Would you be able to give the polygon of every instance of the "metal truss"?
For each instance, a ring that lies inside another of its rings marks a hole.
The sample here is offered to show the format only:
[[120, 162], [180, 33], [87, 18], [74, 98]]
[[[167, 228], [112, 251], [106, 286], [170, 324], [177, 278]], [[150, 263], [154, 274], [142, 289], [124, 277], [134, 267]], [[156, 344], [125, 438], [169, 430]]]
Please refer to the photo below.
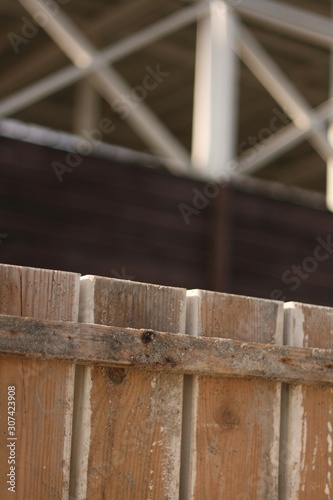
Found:
[[[130, 126], [153, 150], [168, 159], [178, 173], [203, 175], [208, 178], [218, 178], [235, 155], [235, 141], [237, 98], [235, 87], [237, 76], [237, 54], [290, 117], [291, 123], [271, 136], [269, 143], [255, 153], [251, 161], [240, 158], [236, 159], [240, 173], [255, 172], [306, 138], [326, 162], [332, 164], [333, 151], [326, 133], [326, 122], [333, 117], [333, 99], [329, 100], [313, 110], [297, 89], [241, 22], [241, 18], [249, 18], [256, 23], [270, 25], [278, 32], [283, 32], [310, 43], [331, 48], [333, 43], [333, 20], [287, 4], [270, 0], [220, 0], [197, 2], [104, 49], [97, 51], [87, 38], [57, 6], [55, 15], [50, 14], [49, 5], [55, 0], [47, 0], [49, 21], [43, 28], [61, 49], [72, 61], [73, 65], [59, 71], [0, 101], [0, 115], [8, 116], [85, 77], [111, 105], [114, 99], [129, 92], [129, 86], [110, 64], [193, 22], [198, 21], [194, 110], [192, 162], [194, 169], [190, 169], [190, 155], [154, 113], [142, 102], [131, 113], [128, 118]], [[46, 9], [43, 0], [18, 0], [33, 15]]]

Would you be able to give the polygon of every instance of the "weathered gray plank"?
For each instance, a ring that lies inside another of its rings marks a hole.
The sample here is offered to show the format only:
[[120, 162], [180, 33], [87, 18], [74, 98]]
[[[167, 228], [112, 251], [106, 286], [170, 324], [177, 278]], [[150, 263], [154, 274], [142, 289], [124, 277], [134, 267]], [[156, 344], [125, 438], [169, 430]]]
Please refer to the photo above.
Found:
[[[285, 387], [282, 396], [282, 428], [280, 450], [280, 464], [281, 472], [280, 493], [281, 499], [297, 498], [298, 500], [327, 499], [333, 499], [333, 388], [318, 384], [313, 387], [302, 385]], [[297, 303], [286, 303], [285, 308], [285, 342], [291, 346], [308, 349], [312, 346], [314, 353], [323, 349], [333, 349], [333, 308]], [[331, 350], [323, 367], [323, 379], [325, 370], [333, 372], [333, 351]]]
[[333, 349], [305, 348], [239, 341], [230, 339], [198, 337], [149, 330], [42, 320], [37, 320], [12, 316], [0, 315], [0, 354], [33, 358], [75, 362], [85, 364], [96, 364], [112, 367], [130, 367], [156, 371], [169, 371], [180, 373], [220, 376], [234, 378], [262, 379], [297, 384], [301, 383], [309, 385], [324, 384], [333, 384]]
[[[283, 304], [272, 301], [205, 291], [194, 290], [188, 292], [187, 315], [187, 327], [192, 335], [204, 337], [206, 341], [208, 360], [205, 367], [210, 366], [210, 375], [215, 375], [221, 366], [229, 367], [224, 371], [235, 374], [240, 367], [243, 375], [261, 376], [261, 380], [242, 380], [201, 375], [193, 377], [192, 388], [186, 396], [188, 408], [183, 408], [189, 424], [184, 427], [190, 435], [184, 434], [184, 445], [182, 467], [182, 497], [195, 500], [208, 499], [229, 499], [246, 500], [250, 498], [276, 500], [278, 496], [278, 462], [280, 415], [280, 384], [272, 381], [270, 370], [285, 370], [281, 359], [273, 361], [272, 353], [281, 352], [277, 346], [248, 345], [247, 341], [271, 343], [282, 342]], [[236, 340], [222, 340], [223, 336]], [[223, 352], [219, 361], [216, 355]], [[216, 345], [223, 348], [217, 352]], [[210, 356], [215, 352], [215, 360]]]
[[[0, 498], [4, 500], [15, 498], [37, 499], [56, 498], [67, 499], [69, 490], [69, 476], [74, 384], [74, 364], [64, 363], [53, 360], [22, 359], [15, 356], [13, 352], [0, 357], [0, 470], [2, 479], [0, 483]], [[0, 312], [6, 314], [28, 316], [36, 318], [68, 321], [78, 321], [79, 274], [14, 266], [0, 265]], [[7, 408], [7, 386], [15, 387], [15, 464], [8, 464], [8, 451]], [[21, 344], [33, 350], [37, 348], [38, 334], [34, 341], [27, 329], [17, 336]], [[6, 476], [10, 465], [15, 466], [16, 478], [15, 494], [7, 489]], [[9, 328], [2, 341], [15, 337], [14, 329]]]
[[[77, 412], [73, 451], [74, 455], [71, 494], [77, 500], [104, 498], [112, 500], [126, 499], [130, 500], [177, 499], [180, 469], [181, 425], [183, 376], [178, 373], [128, 369], [123, 367], [108, 368], [96, 365], [91, 368], [83, 368], [79, 385], [81, 397], [76, 399]], [[168, 287], [97, 277], [84, 277], [81, 282], [80, 321], [99, 324], [148, 329], [152, 328], [176, 333], [185, 331], [185, 290]], [[128, 354], [134, 345], [140, 346], [146, 360], [152, 341], [142, 341], [142, 330], [137, 337], [118, 332], [110, 345], [106, 327], [99, 342], [99, 355], [116, 357], [122, 346]], [[86, 351], [93, 350], [96, 343], [94, 334], [85, 345]], [[82, 325], [80, 336], [88, 325]]]

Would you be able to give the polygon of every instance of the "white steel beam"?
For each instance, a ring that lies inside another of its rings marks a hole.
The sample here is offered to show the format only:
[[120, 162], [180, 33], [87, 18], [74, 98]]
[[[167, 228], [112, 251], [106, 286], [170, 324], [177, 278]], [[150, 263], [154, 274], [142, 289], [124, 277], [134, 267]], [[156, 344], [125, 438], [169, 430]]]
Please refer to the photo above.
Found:
[[[121, 98], [130, 93], [131, 89], [115, 70], [110, 68], [99, 58], [99, 54], [85, 36], [60, 9], [54, 0], [48, 0], [47, 6], [38, 0], [18, 0], [38, 21], [41, 13], [48, 17], [48, 22], [41, 24], [43, 28], [78, 68], [93, 68], [94, 72], [91, 82], [112, 107], [115, 99]], [[186, 150], [164, 125], [149, 109], [142, 101], [135, 103], [135, 106], [128, 106], [129, 112], [127, 120], [133, 129], [150, 147], [167, 160], [171, 160], [171, 166], [185, 173], [190, 167], [190, 158]]]
[[76, 27], [69, 19], [66, 15], [61, 12], [58, 4], [53, 0], [48, 0], [47, 3], [42, 0], [19, 0], [20, 4], [28, 11], [55, 42], [58, 46], [72, 61], [75, 66], [81, 68], [86, 68], [91, 66], [93, 62], [93, 52], [91, 47], [85, 36]]
[[111, 67], [110, 67], [92, 75], [89, 80], [93, 85], [96, 90], [100, 93], [111, 106], [114, 100], [122, 100], [129, 103], [127, 109], [131, 112], [126, 119], [129, 123], [131, 127], [144, 142], [150, 146], [153, 151], [163, 158], [174, 172], [189, 173], [191, 166], [191, 159], [189, 154], [173, 135], [169, 131], [166, 127], [150, 110], [143, 102], [139, 103], [134, 103], [138, 107], [133, 107], [133, 103], [126, 97], [131, 95], [131, 89], [122, 77]]
[[[103, 49], [99, 53], [99, 59], [98, 63], [113, 63], [148, 45], [161, 38], [196, 21], [196, 19], [207, 12], [208, 6], [204, 4], [195, 4], [195, 5], [185, 8], [129, 36], [124, 39], [109, 46]], [[60, 70], [51, 75], [44, 78], [5, 98], [0, 101], [0, 116], [9, 116], [82, 79], [95, 70], [94, 65], [98, 62], [94, 61], [91, 67], [85, 68], [81, 68], [70, 66]]]
[[[273, 134], [267, 139], [259, 143], [254, 147], [248, 149], [247, 152], [237, 158], [237, 173], [246, 174], [254, 173], [267, 165], [272, 161], [291, 149], [307, 137], [311, 132], [311, 128], [305, 129], [300, 129], [292, 123]], [[313, 113], [318, 123], [323, 123], [333, 116], [333, 97], [316, 108]]]
[[333, 42], [333, 20], [320, 15], [295, 6], [291, 6], [284, 2], [279, 2], [271, 0], [248, 0], [244, 1], [230, 0], [225, 0], [242, 15], [267, 26], [271, 26], [276, 28], [280, 31], [306, 40], [312, 43], [328, 47], [332, 46]]
[[8, 96], [0, 100], [0, 117], [8, 117], [40, 101], [58, 91], [69, 86], [74, 83], [80, 80], [91, 73], [92, 69], [88, 68], [77, 68], [73, 66], [69, 66], [39, 80]]
[[102, 62], [112, 62], [139, 50], [147, 45], [189, 25], [208, 13], [209, 9], [208, 5], [204, 3], [197, 3], [193, 5], [182, 9], [158, 21], [138, 32], [130, 35], [120, 42], [101, 50], [100, 57]]
[[75, 100], [73, 118], [73, 132], [78, 135], [82, 134], [82, 130], [92, 130], [99, 126], [98, 125], [101, 115], [100, 116], [101, 109], [101, 99], [98, 93], [86, 79], [77, 84], [75, 95]]
[[[327, 163], [326, 174], [326, 205], [329, 210], [333, 212], [333, 153], [328, 159]], [[333, 45], [332, 43], [330, 52], [329, 81], [329, 94], [333, 99]], [[328, 132], [328, 140], [333, 148], [333, 118], [329, 121]], [[331, 0], [331, 15], [333, 19], [333, 0]]]
[[193, 122], [192, 145], [192, 163], [197, 174], [216, 179], [220, 178], [226, 170], [228, 162], [233, 158], [235, 151], [236, 106], [237, 80], [236, 73], [238, 60], [233, 50], [233, 46], [237, 37], [237, 23], [234, 12], [225, 4], [218, 2], [212, 2], [210, 6], [210, 15], [200, 21], [197, 28], [197, 38]]
[[240, 30], [239, 56], [280, 105], [284, 108], [298, 128], [308, 131], [310, 127], [311, 131], [309, 139], [313, 146], [325, 161], [332, 155], [333, 151], [328, 141], [322, 125], [317, 119], [308, 105], [297, 89], [279, 68], [268, 54], [264, 50], [247, 29], [242, 26]]

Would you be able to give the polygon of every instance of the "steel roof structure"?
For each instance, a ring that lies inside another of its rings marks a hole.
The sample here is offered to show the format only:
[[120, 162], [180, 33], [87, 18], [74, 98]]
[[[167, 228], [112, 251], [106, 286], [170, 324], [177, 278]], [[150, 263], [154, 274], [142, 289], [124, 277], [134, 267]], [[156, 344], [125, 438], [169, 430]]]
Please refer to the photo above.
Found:
[[333, 26], [331, 0], [296, 0], [285, 2], [270, 0], [159, 1], [145, 0], [108, 1], [104, 0], [4, 0], [1, 5], [2, 37], [0, 41], [0, 56], [2, 71], [0, 90], [0, 116], [5, 120], [12, 119], [78, 134], [84, 137], [154, 154], [163, 158], [170, 169], [177, 174], [217, 181], [226, 177], [250, 175], [327, 193], [327, 207], [333, 210], [333, 128], [329, 126], [333, 116], [333, 83], [332, 62]]

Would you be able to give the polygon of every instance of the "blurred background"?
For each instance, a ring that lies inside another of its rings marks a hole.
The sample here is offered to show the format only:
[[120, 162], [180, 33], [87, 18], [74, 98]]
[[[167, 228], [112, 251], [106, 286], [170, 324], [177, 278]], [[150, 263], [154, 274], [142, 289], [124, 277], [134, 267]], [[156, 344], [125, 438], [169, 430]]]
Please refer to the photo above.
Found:
[[201, 288], [283, 300], [294, 300], [331, 306], [333, 290], [332, 225], [333, 190], [332, 161], [333, 121], [333, 25], [331, 0], [310, 1], [236, 0], [206, 2], [135, 0], [3, 0], [0, 7], [1, 17], [0, 59], [1, 63], [0, 98], [0, 262], [5, 263], [65, 270], [191, 288]]

